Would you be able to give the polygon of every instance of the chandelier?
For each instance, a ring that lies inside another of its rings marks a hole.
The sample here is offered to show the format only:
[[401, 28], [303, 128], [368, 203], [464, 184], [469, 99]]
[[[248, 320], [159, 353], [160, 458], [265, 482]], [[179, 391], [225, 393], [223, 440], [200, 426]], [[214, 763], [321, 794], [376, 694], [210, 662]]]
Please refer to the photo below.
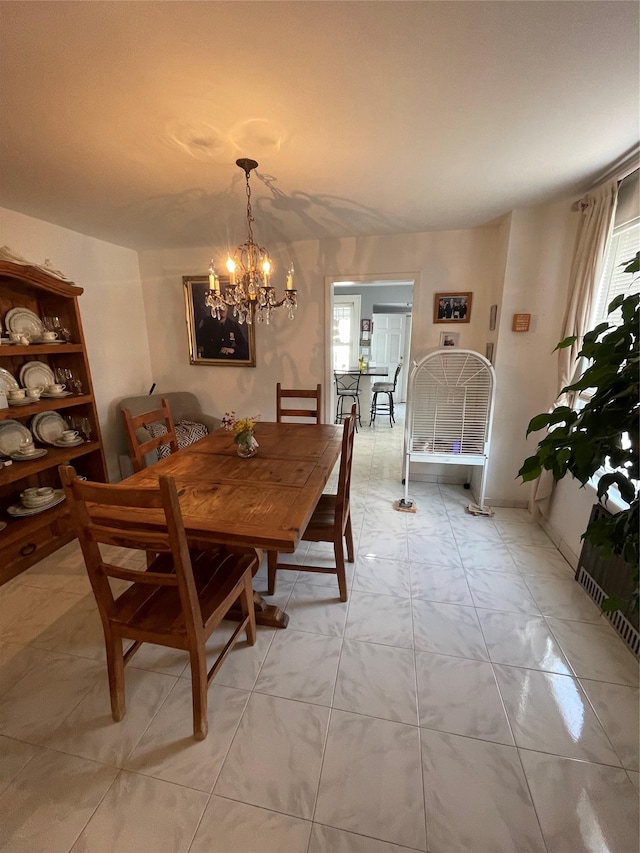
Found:
[[243, 158], [235, 162], [245, 173], [246, 183], [248, 233], [246, 241], [235, 249], [233, 255], [228, 256], [226, 265], [231, 281], [222, 291], [212, 258], [209, 269], [209, 289], [205, 297], [205, 303], [212, 311], [212, 315], [220, 320], [225, 310], [224, 306], [233, 309], [233, 314], [239, 323], [252, 324], [255, 315], [257, 321], [269, 324], [272, 311], [283, 306], [287, 306], [289, 318], [293, 319], [297, 301], [297, 291], [293, 287], [293, 264], [289, 268], [286, 280], [286, 287], [283, 298], [278, 301], [271, 282], [272, 266], [268, 251], [254, 242], [252, 228], [253, 219], [251, 203], [250, 172], [259, 165], [255, 160]]

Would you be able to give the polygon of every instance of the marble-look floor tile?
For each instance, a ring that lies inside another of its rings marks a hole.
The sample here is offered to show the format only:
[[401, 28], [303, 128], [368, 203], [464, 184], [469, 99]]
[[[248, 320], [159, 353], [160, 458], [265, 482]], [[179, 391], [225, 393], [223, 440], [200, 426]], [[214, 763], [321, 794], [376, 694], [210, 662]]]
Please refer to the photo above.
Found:
[[50, 650], [106, 662], [106, 656], [104, 634], [100, 617], [94, 596], [90, 594], [78, 598], [74, 605], [50, 624], [41, 630], [38, 635], [31, 640], [31, 645]]
[[174, 676], [181, 676], [189, 666], [189, 656], [187, 652], [182, 650], [148, 643], [143, 643], [132, 660], [131, 665], [137, 669], [146, 670]]
[[384, 528], [368, 529], [363, 525], [358, 548], [358, 556], [363, 557], [385, 559], [398, 559], [406, 562], [408, 558], [407, 543], [407, 532], [400, 532], [388, 531]]
[[42, 748], [10, 738], [6, 737], [0, 735], [0, 794], [8, 786], [28, 762], [38, 753], [42, 752]]
[[640, 770], [639, 750], [640, 730], [640, 691], [633, 687], [581, 679], [580, 682], [604, 729], [615, 749], [624, 767], [636, 771]]
[[499, 688], [507, 711], [517, 746], [572, 758], [619, 766], [620, 762], [584, 694], [577, 679], [568, 676], [500, 665], [494, 665]]
[[508, 547], [517, 570], [525, 575], [536, 575], [556, 577], [567, 579], [574, 577], [574, 570], [558, 550], [545, 547], [518, 545], [509, 545]]
[[512, 747], [430, 730], [422, 729], [421, 734], [429, 849], [430, 853], [516, 853], [545, 853], [545, 847], [516, 749]]
[[337, 637], [342, 637], [347, 617], [348, 603], [340, 601], [337, 581], [334, 577], [335, 589], [307, 584], [302, 577], [296, 584], [289, 600], [286, 611], [290, 618], [289, 625], [291, 629]]
[[0, 849], [14, 853], [42, 851], [66, 851], [70, 849], [118, 774], [117, 769], [43, 748], [38, 752], [0, 796]]
[[520, 754], [547, 847], [548, 853], [593, 853], [597, 851], [616, 853], [634, 853], [638, 848], [638, 796], [624, 770], [522, 750]]
[[339, 711], [332, 712], [314, 820], [350, 832], [370, 835], [381, 840], [422, 850], [426, 850], [424, 807], [421, 799], [415, 793], [420, 790], [420, 766], [419, 733], [416, 727]]
[[356, 562], [356, 569], [352, 589], [360, 592], [407, 597], [411, 597], [411, 584], [409, 563], [398, 560], [388, 560], [375, 558], [359, 557]]
[[333, 703], [334, 708], [413, 725], [417, 723], [417, 708], [414, 655], [412, 650], [344, 639]]
[[[426, 531], [423, 532], [407, 532], [408, 555], [411, 562], [422, 562], [432, 566], [459, 568], [462, 564], [455, 541], [449, 538], [434, 535]], [[402, 556], [399, 552], [397, 556]]]
[[553, 543], [542, 528], [538, 524], [511, 522], [510, 521], [504, 522], [496, 521], [495, 525], [500, 533], [505, 544], [509, 545], [526, 546], [533, 546], [550, 548], [554, 548]]
[[486, 662], [433, 654], [416, 651], [416, 662], [420, 726], [441, 731], [512, 745], [514, 742], [491, 664]]
[[84, 697], [59, 725], [44, 738], [43, 742], [53, 748], [75, 755], [115, 766], [121, 766], [178, 679], [174, 677], [138, 670], [128, 666], [125, 670], [125, 683], [126, 713], [121, 721], [115, 722], [112, 717], [106, 668], [104, 672]]
[[342, 642], [339, 638], [287, 629], [276, 633], [255, 686], [255, 691], [275, 696], [329, 706], [331, 703]]
[[411, 600], [388, 595], [376, 595], [352, 591], [344, 638], [407, 648], [413, 648]]
[[635, 771], [627, 770], [627, 774], [630, 780], [634, 786], [636, 790], [640, 795], [640, 772]]
[[577, 677], [593, 680], [637, 686], [639, 681], [638, 662], [603, 616], [599, 623], [595, 624], [561, 620], [547, 617], [547, 622]]
[[458, 568], [447, 568], [429, 565], [425, 563], [411, 563], [411, 591], [414, 598], [453, 604], [468, 605], [474, 605], [468, 585], [464, 569]]
[[204, 740], [196, 741], [193, 736], [193, 720], [191, 682], [185, 679], [179, 679], [124, 764], [126, 769], [209, 793], [213, 790], [214, 785], [236, 731], [250, 695], [247, 691], [243, 691], [214, 684], [209, 687], [207, 713], [209, 732]]
[[[258, 627], [255, 644], [251, 646], [246, 642], [246, 638], [243, 634], [232, 649], [216, 676], [215, 680], [217, 684], [244, 690], [251, 690], [253, 687], [277, 629]], [[206, 644], [207, 654], [207, 667], [211, 668], [238, 624], [227, 621], [223, 621], [211, 635]], [[183, 678], [191, 679], [191, 668], [187, 665], [182, 674]]]
[[491, 662], [505, 664], [569, 675], [573, 673], [544, 618], [540, 616], [486, 610], [478, 608], [477, 613]]
[[413, 599], [414, 642], [417, 649], [434, 653], [483, 660], [488, 660], [488, 656], [475, 608]]
[[405, 847], [337, 829], [317, 823], [313, 825], [308, 853], [412, 853], [411, 848]]
[[[339, 594], [339, 587], [336, 573], [328, 573], [305, 570], [305, 566], [312, 566], [334, 570], [336, 565], [333, 546], [329, 545], [327, 551], [311, 547], [308, 551], [297, 575], [297, 580], [301, 585], [308, 585], [325, 587], [330, 593]], [[353, 582], [355, 571], [355, 564], [347, 561], [346, 546], [344, 551], [345, 563], [345, 571], [347, 582], [347, 587], [350, 588]], [[290, 574], [286, 569], [284, 573], [278, 572], [278, 576], [288, 578]], [[354, 533], [354, 547], [357, 551], [358, 534]], [[320, 545], [323, 543], [315, 543]]]
[[450, 541], [454, 541], [450, 517], [441, 503], [434, 505], [430, 499], [418, 496], [408, 498], [412, 501], [416, 511], [403, 513], [405, 516], [407, 533], [420, 535], [427, 533], [444, 538]]
[[272, 853], [307, 853], [312, 823], [297, 818], [220, 797], [214, 795], [207, 806], [189, 853]]
[[57, 728], [98, 681], [106, 678], [105, 665], [98, 662], [41, 650], [41, 663], [36, 666], [3, 695], [0, 705], [0, 733], [33, 743], [40, 743]]
[[0, 598], [0, 641], [4, 641], [22, 644], [31, 644], [44, 630], [70, 610], [81, 600], [82, 596], [61, 590], [38, 588], [15, 582]]
[[535, 523], [535, 520], [529, 510], [524, 508], [508, 507], [493, 507], [494, 513], [494, 522], [504, 522]]
[[540, 615], [540, 611], [523, 578], [512, 574], [465, 569], [470, 590], [476, 607], [499, 611]]
[[215, 794], [305, 819], [312, 818], [329, 716], [329, 708], [253, 693], [250, 699], [214, 789]]
[[596, 622], [600, 620], [602, 615], [600, 609], [592, 600], [581, 586], [572, 579], [563, 579], [552, 577], [528, 575], [523, 576], [526, 584], [543, 615], [562, 619], [586, 622]]
[[187, 853], [206, 806], [209, 795], [202, 792], [121, 770], [119, 775], [96, 810], [73, 848], [73, 853], [140, 853], [147, 850], [156, 853]]
[[508, 547], [501, 542], [492, 542], [473, 540], [467, 540], [458, 543], [458, 548], [464, 569], [475, 569], [487, 572], [494, 572], [514, 574], [518, 574], [517, 570]]
[[462, 514], [458, 517], [450, 516], [454, 537], [459, 547], [468, 542], [480, 542], [498, 544], [502, 545], [502, 538], [495, 524], [490, 518], [479, 516], [475, 517], [467, 514]]
[[10, 689], [40, 663], [43, 655], [39, 649], [29, 646], [7, 642], [0, 642], [0, 696]]

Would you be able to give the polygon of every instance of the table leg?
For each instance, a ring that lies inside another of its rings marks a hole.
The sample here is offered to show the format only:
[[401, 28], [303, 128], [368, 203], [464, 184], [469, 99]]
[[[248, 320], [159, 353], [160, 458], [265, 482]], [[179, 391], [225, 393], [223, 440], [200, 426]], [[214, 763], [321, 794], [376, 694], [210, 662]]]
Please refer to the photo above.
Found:
[[[256, 625], [277, 628], [286, 628], [289, 621], [289, 615], [277, 606], [268, 604], [262, 596], [254, 590], [253, 594], [256, 620]], [[241, 621], [243, 617], [239, 606], [234, 605], [234, 607], [230, 609], [226, 618], [236, 621]]]

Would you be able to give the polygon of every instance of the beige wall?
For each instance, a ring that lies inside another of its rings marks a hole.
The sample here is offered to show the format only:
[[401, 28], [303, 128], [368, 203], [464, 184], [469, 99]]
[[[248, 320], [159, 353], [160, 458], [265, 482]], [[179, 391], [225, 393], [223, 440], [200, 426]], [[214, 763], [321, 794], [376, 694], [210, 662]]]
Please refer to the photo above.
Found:
[[[294, 260], [301, 304], [293, 323], [279, 311], [270, 326], [257, 326], [257, 369], [189, 365], [182, 281], [182, 275], [205, 273], [210, 249], [136, 253], [0, 208], [0, 242], [38, 263], [46, 257], [85, 289], [80, 303], [111, 479], [118, 479], [115, 401], [126, 395], [145, 393], [154, 381], [158, 391], [189, 390], [198, 395], [206, 412], [219, 415], [230, 409], [274, 418], [276, 381], [305, 387], [330, 381], [329, 313], [331, 281], [336, 278], [400, 275], [415, 279], [413, 314], [412, 358], [418, 358], [438, 343], [442, 326], [432, 323], [433, 293], [468, 289], [474, 293], [471, 323], [460, 327], [462, 346], [484, 353], [487, 340], [495, 343], [497, 394], [487, 499], [505, 505], [528, 505], [532, 489], [516, 480], [517, 469], [536, 446], [536, 438], [524, 439], [529, 418], [549, 407], [556, 395], [556, 355], [552, 352], [561, 332], [569, 267], [577, 221], [568, 201], [514, 212], [493, 226], [471, 230], [296, 243], [273, 256], [280, 274]], [[551, 505], [542, 507], [550, 533], [575, 556], [592, 499], [583, 491], [576, 500], [574, 483], [563, 483]], [[531, 332], [522, 335], [510, 331], [513, 312], [532, 313]], [[490, 304], [499, 304], [497, 329], [490, 333], [488, 326]]]
[[42, 221], [0, 208], [0, 244], [6, 245], [27, 259], [40, 263], [49, 257], [55, 267], [84, 289], [79, 301], [81, 315], [87, 346], [110, 479], [119, 480], [116, 447], [114, 401], [124, 396], [147, 392], [152, 378], [137, 253], [131, 250], [115, 246]]

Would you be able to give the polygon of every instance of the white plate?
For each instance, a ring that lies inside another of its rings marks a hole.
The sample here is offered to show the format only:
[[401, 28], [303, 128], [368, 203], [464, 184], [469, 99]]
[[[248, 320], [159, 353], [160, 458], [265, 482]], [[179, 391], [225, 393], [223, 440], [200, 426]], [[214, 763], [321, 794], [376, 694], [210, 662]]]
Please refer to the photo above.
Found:
[[16, 307], [8, 311], [5, 317], [5, 326], [9, 332], [21, 334], [28, 333], [30, 337], [37, 338], [41, 337], [43, 330], [43, 324], [39, 317], [33, 312], [28, 309], [20, 307]]
[[84, 438], [79, 437], [73, 441], [53, 440], [48, 442], [58, 448], [72, 448], [80, 445], [84, 443]]
[[57, 344], [63, 344], [67, 341], [57, 339], [53, 340], [48, 340], [40, 338], [36, 340], [31, 340], [32, 344], [44, 345]]
[[18, 421], [10, 419], [0, 422], [0, 453], [5, 456], [9, 456], [19, 450], [22, 441], [28, 439], [32, 440], [32, 436], [29, 430]]
[[31, 361], [24, 364], [20, 369], [19, 375], [20, 381], [25, 388], [44, 387], [54, 384], [56, 381], [52, 370], [46, 363], [38, 361]]
[[15, 378], [9, 371], [5, 369], [0, 367], [0, 386], [3, 386], [5, 391], [10, 390], [18, 390], [20, 386], [18, 382]]
[[34, 515], [47, 510], [55, 506], [65, 500], [64, 490], [60, 489], [55, 491], [53, 500], [46, 505], [34, 508], [27, 508], [21, 503], [10, 506], [7, 509], [8, 514], [14, 517], [24, 517]]
[[60, 398], [69, 396], [74, 393], [71, 391], [62, 391], [64, 392], [58, 393], [43, 392], [40, 397], [51, 398]]
[[35, 452], [28, 454], [24, 454], [19, 451], [11, 454], [11, 459], [18, 461], [26, 461], [41, 458], [48, 453], [47, 449], [43, 448], [37, 448]]
[[31, 428], [37, 439], [46, 444], [50, 444], [59, 439], [63, 432], [69, 428], [68, 425], [58, 412], [53, 411], [51, 412], [43, 412], [35, 415], [31, 423]]
[[8, 400], [9, 406], [20, 406], [29, 405], [38, 401], [36, 399], [28, 398], [18, 399], [14, 400], [10, 399]]
[[7, 526], [7, 523], [2, 521], [0, 521], [0, 531], [4, 530]]

